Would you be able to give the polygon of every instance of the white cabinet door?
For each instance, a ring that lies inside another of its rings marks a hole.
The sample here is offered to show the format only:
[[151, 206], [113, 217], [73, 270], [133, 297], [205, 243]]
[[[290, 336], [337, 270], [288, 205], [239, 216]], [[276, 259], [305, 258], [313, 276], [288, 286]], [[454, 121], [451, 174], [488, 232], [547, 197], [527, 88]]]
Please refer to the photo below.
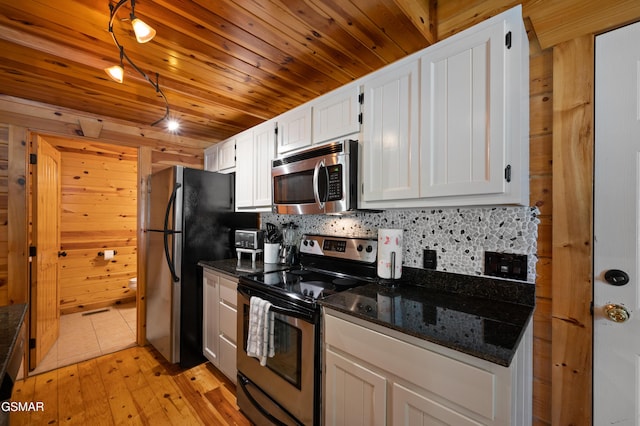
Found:
[[360, 130], [360, 104], [359, 100], [360, 90], [360, 86], [355, 82], [334, 91], [314, 101], [312, 105], [313, 143], [320, 143], [336, 139], [359, 132]]
[[277, 152], [280, 154], [311, 145], [311, 107], [308, 103], [303, 106], [296, 108], [281, 115], [275, 118], [278, 124], [278, 143]]
[[271, 161], [275, 156], [275, 125], [273, 121], [268, 121], [243, 133], [236, 138], [237, 151], [236, 172], [236, 209], [240, 211], [271, 211], [272, 198], [271, 191]]
[[444, 425], [467, 426], [480, 426], [483, 424], [469, 418], [454, 410], [427, 396], [414, 391], [395, 382], [392, 389], [393, 399], [393, 416], [392, 425], [429, 425], [433, 424]]
[[379, 76], [364, 82], [363, 129], [362, 147], [363, 153], [362, 181], [363, 186], [362, 201], [366, 202], [415, 198], [419, 196], [419, 137], [418, 130], [419, 86], [418, 59], [384, 70]]
[[237, 378], [236, 347], [237, 325], [237, 281], [220, 276], [219, 282], [219, 369], [231, 380], [236, 384]]
[[222, 142], [219, 143], [218, 154], [218, 170], [221, 171], [227, 170], [236, 167], [236, 140], [234, 137], [233, 139]]
[[272, 199], [272, 193], [271, 170], [272, 161], [275, 157], [275, 125], [273, 121], [269, 121], [254, 128], [254, 165], [253, 169], [254, 175], [254, 206], [263, 210], [271, 211]]
[[508, 50], [505, 45], [506, 26], [503, 20], [486, 28], [475, 31], [463, 38], [433, 46], [421, 59], [421, 126], [421, 197], [461, 196], [465, 195], [502, 193], [506, 190], [505, 168], [506, 123], [505, 118], [505, 89], [508, 77], [505, 68]]
[[328, 425], [386, 425], [387, 381], [385, 377], [365, 367], [330, 350], [326, 350], [326, 377], [325, 420]]
[[204, 269], [203, 276], [203, 355], [214, 365], [219, 366], [219, 316], [218, 312], [219, 308], [219, 276]]
[[254, 157], [253, 128], [242, 133], [235, 138], [237, 155], [235, 188], [236, 196], [236, 209], [249, 208], [253, 207], [253, 195], [254, 189], [253, 185], [254, 179], [253, 161]]
[[209, 147], [204, 150], [204, 170], [216, 172], [219, 170], [218, 165], [218, 144]]

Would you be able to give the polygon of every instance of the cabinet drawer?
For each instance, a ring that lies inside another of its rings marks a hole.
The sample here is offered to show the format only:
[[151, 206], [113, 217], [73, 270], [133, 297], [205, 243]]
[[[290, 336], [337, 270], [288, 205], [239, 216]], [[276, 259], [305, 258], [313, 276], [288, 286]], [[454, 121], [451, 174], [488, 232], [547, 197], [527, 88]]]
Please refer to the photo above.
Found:
[[219, 313], [220, 325], [220, 334], [235, 344], [236, 337], [237, 324], [237, 317], [236, 310], [222, 303], [219, 304], [220, 309]]
[[236, 345], [229, 341], [224, 338], [220, 338], [220, 358], [219, 369], [234, 383], [236, 383], [237, 370], [236, 363]]
[[237, 282], [227, 279], [223, 277], [220, 277], [220, 302], [235, 308], [237, 305]]
[[457, 405], [465, 408], [488, 419], [494, 419], [496, 403], [496, 377], [494, 373], [411, 344], [332, 316], [325, 314], [325, 340], [327, 344], [356, 357], [439, 396]]

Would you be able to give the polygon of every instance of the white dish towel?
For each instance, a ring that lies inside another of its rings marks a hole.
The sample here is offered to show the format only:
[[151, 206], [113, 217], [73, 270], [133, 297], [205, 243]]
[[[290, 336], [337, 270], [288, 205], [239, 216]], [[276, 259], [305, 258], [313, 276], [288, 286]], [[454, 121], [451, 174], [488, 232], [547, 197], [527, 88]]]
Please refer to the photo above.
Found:
[[250, 300], [249, 326], [248, 330], [247, 347], [247, 355], [258, 358], [262, 366], [266, 366], [267, 358], [275, 356], [274, 340], [274, 313], [270, 311], [272, 305], [270, 302], [258, 297], [252, 296]]

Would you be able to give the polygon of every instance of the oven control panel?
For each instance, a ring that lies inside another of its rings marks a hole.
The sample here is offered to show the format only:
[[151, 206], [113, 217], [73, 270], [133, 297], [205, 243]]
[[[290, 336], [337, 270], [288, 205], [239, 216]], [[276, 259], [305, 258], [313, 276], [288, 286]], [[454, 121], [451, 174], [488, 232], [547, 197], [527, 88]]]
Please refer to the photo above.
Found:
[[317, 235], [304, 235], [300, 244], [300, 251], [301, 253], [345, 259], [369, 263], [375, 263], [377, 256], [377, 239], [341, 237]]

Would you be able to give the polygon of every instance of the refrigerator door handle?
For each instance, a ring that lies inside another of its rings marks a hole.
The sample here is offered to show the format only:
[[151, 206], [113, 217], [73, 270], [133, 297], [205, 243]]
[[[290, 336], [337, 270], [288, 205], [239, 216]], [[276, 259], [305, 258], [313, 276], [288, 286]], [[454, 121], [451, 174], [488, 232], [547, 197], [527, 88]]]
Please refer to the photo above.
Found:
[[172, 207], [175, 203], [177, 192], [181, 185], [180, 183], [176, 183], [168, 203], [165, 215], [164, 228], [164, 247], [166, 259], [169, 268], [174, 282], [179, 282], [180, 278], [176, 274], [174, 265], [170, 255], [168, 241], [168, 235], [176, 233], [176, 231], [170, 230], [168, 229], [170, 212]]

